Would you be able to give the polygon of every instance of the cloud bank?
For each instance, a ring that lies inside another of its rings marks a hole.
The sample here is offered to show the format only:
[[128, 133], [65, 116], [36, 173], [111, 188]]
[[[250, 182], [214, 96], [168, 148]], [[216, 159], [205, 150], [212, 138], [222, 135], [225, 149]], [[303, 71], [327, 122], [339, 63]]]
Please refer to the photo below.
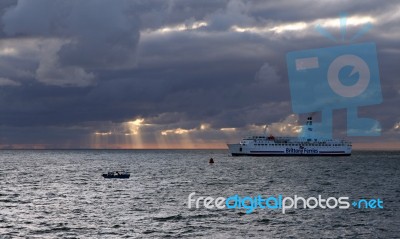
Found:
[[[335, 36], [340, 36], [338, 16], [345, 11], [348, 15], [348, 36], [355, 34], [364, 23], [369, 22], [373, 24], [372, 30], [360, 38], [359, 42], [374, 41], [377, 45], [384, 102], [380, 105], [360, 108], [360, 115], [367, 115], [380, 121], [384, 130], [379, 138], [353, 138], [355, 142], [366, 143], [378, 140], [397, 146], [400, 139], [396, 126], [400, 120], [397, 107], [400, 102], [397, 60], [400, 55], [399, 37], [400, 5], [397, 1], [376, 2], [371, 0], [358, 2], [318, 1], [307, 0], [295, 1], [187, 0], [110, 1], [102, 0], [36, 0], [7, 0], [0, 3], [0, 127], [1, 133], [0, 142], [1, 148], [85, 148], [108, 147], [112, 148], [169, 147], [224, 147], [224, 143], [237, 141], [243, 136], [254, 133], [262, 134], [265, 124], [284, 122], [292, 113], [285, 57], [288, 51], [332, 46], [332, 42], [315, 32], [315, 26], [319, 24], [325, 27]], [[334, 111], [335, 137], [345, 137], [346, 111]], [[306, 116], [300, 116], [298, 124], [303, 123]], [[316, 113], [316, 121], [321, 117]], [[279, 123], [277, 129], [284, 126]]]

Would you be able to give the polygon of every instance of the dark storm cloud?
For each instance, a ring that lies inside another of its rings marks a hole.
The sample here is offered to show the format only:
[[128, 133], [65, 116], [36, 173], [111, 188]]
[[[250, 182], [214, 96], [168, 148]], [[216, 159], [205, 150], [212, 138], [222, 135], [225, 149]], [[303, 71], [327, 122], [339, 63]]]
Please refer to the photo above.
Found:
[[[309, 25], [301, 31], [268, 31], [273, 27], [300, 22], [310, 24], [319, 19], [336, 18], [345, 11], [349, 15], [367, 15], [377, 19], [372, 30], [359, 40], [377, 42], [384, 100], [383, 105], [360, 109], [361, 114], [366, 114], [375, 108], [373, 117], [380, 120], [385, 130], [390, 131], [400, 117], [390, 117], [399, 101], [400, 85], [397, 78], [399, 74], [397, 63], [400, 54], [399, 37], [399, 4], [395, 1], [380, 3], [376, 1], [269, 1], [211, 0], [203, 1], [191, 0], [107, 1], [49, 0], [27, 1], [6, 1], [0, 4], [1, 21], [0, 58], [0, 124], [4, 135], [0, 144], [29, 144], [40, 138], [40, 143], [64, 146], [62, 135], [67, 135], [71, 143], [82, 144], [88, 134], [97, 130], [104, 131], [118, 124], [138, 118], [145, 118], [147, 123], [154, 125], [147, 129], [150, 143], [152, 135], [163, 129], [198, 129], [201, 124], [207, 123], [214, 129], [230, 127], [245, 128], [249, 125], [280, 121], [292, 113], [286, 67], [285, 54], [290, 51], [336, 45], [314, 31], [314, 26]], [[338, 129], [344, 130], [345, 110], [338, 110], [335, 117], [339, 119]], [[240, 32], [231, 29], [235, 27], [255, 28], [260, 30]], [[354, 34], [360, 26], [349, 26], [348, 35]], [[208, 131], [210, 139], [217, 137], [218, 131]], [[335, 36], [340, 36], [338, 29], [330, 29]], [[203, 130], [199, 136], [207, 138], [207, 134]]]
[[[264, 114], [260, 117], [251, 120], [246, 116], [248, 112], [242, 109], [258, 107], [261, 103], [270, 102], [289, 101], [287, 84], [283, 79], [284, 72], [278, 66], [274, 60], [278, 53], [266, 46], [267, 39], [250, 34], [241, 34], [229, 33], [213, 35], [198, 35], [194, 38], [192, 33], [183, 32], [169, 35], [158, 35], [150, 39], [145, 36], [141, 48], [141, 60], [138, 66], [155, 71], [143, 78], [156, 80], [155, 85], [166, 85], [163, 101], [156, 105], [156, 109], [165, 112], [177, 111], [186, 113], [188, 118], [211, 123], [216, 127], [223, 125], [233, 127], [245, 125], [250, 122], [259, 123], [265, 122]], [[268, 91], [271, 87], [275, 87], [275, 91]]]
[[271, 19], [275, 21], [307, 21], [322, 18], [336, 18], [339, 14], [346, 13], [353, 15], [356, 14], [363, 14], [387, 12], [394, 7], [398, 7], [398, 3], [394, 0], [385, 2], [385, 4], [378, 4], [375, 0], [357, 1], [319, 1], [309, 0], [297, 1], [285, 0], [280, 2], [272, 1], [257, 1], [251, 4], [251, 15], [259, 19]]
[[86, 86], [93, 83], [96, 76], [93, 70], [100, 69], [131, 68], [135, 63], [135, 55], [137, 44], [139, 40], [139, 23], [135, 14], [131, 14], [126, 10], [130, 6], [128, 1], [81, 1], [75, 0], [71, 1], [57, 0], [21, 1], [11, 7], [2, 16], [3, 30], [9, 37], [30, 38], [36, 38], [37, 46], [40, 52], [39, 67], [36, 73], [39, 81], [52, 85], [69, 85]]
[[202, 20], [211, 13], [217, 11], [225, 9], [227, 4], [229, 3], [229, 0], [205, 0], [201, 1], [193, 0], [173, 0], [169, 1], [161, 0], [149, 0], [147, 1], [132, 1], [130, 10], [133, 12], [138, 13], [140, 20], [142, 29], [156, 29], [161, 26], [177, 24], [181, 24], [183, 22], [189, 23], [189, 22]]

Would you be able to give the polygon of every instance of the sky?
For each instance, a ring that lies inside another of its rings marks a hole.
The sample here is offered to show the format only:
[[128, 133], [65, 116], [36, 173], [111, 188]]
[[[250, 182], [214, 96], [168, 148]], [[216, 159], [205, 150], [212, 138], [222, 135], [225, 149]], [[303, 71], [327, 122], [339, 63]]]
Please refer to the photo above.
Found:
[[[244, 135], [263, 134], [265, 125], [269, 124], [269, 133], [277, 135], [295, 134], [307, 118], [306, 114], [295, 115], [291, 105], [286, 54], [292, 51], [339, 46], [350, 42], [332, 42], [315, 30], [318, 24], [335, 36], [340, 37], [340, 14], [347, 14], [347, 35], [352, 36], [365, 24], [372, 24], [372, 28], [354, 43], [376, 42], [383, 102], [381, 104], [358, 107], [358, 114], [378, 120], [382, 126], [381, 137], [350, 137], [346, 135], [346, 109], [333, 110], [334, 136], [351, 140], [356, 148], [396, 149], [400, 148], [400, 66], [400, 1], [289, 0], [267, 1], [219, 0], [5, 0], [0, 1], [0, 149], [109, 148], [226, 148], [226, 143], [237, 143]], [[319, 112], [314, 112], [314, 118], [317, 122], [321, 117]]]

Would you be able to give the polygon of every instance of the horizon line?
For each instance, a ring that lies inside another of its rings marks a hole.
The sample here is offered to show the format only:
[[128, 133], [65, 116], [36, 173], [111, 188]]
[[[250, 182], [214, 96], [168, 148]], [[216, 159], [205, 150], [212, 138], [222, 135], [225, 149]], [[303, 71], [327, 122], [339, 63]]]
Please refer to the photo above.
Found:
[[[15, 150], [29, 150], [36, 151], [55, 150], [230, 150], [227, 148], [0, 148], [0, 151]], [[355, 151], [400, 151], [400, 149], [396, 148], [356, 148], [352, 150]]]

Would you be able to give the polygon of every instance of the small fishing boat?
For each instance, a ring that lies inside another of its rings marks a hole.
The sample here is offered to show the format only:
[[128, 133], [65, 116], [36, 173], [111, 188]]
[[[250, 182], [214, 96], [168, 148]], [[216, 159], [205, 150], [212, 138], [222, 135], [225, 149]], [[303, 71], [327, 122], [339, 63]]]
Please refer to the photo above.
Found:
[[130, 177], [130, 173], [129, 172], [121, 171], [111, 171], [113, 172], [109, 172], [101, 175], [105, 178], [115, 178], [126, 179]]

